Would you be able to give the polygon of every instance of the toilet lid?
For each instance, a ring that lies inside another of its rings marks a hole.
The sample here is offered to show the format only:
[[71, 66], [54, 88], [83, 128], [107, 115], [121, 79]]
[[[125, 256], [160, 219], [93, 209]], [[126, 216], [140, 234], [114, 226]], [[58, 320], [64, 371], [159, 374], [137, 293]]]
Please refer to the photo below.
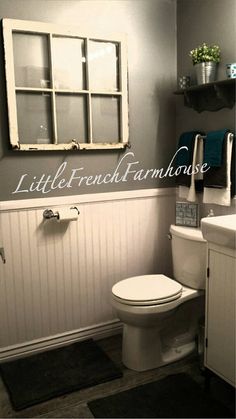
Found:
[[149, 275], [139, 276], [128, 278], [119, 282], [113, 286], [112, 291], [113, 296], [118, 299], [127, 304], [139, 305], [156, 304], [160, 304], [175, 300], [181, 296], [182, 292], [182, 285], [164, 275], [159, 274], [157, 275]]

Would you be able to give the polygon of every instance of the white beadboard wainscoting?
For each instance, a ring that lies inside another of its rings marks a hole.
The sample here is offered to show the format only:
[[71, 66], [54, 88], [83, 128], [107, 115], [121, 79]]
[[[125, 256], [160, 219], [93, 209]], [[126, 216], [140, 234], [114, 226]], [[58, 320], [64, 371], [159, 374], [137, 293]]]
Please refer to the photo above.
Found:
[[[0, 361], [88, 337], [97, 337], [116, 332], [121, 327], [111, 307], [111, 288], [116, 282], [129, 276], [153, 273], [171, 274], [170, 245], [167, 235], [169, 226], [175, 220], [175, 188], [130, 191], [76, 196], [0, 202], [0, 247], [4, 247], [6, 261], [4, 265], [0, 259]], [[43, 220], [43, 211], [47, 208], [54, 209], [69, 207], [73, 205], [78, 207], [80, 214], [77, 221], [59, 223], [55, 220]]]

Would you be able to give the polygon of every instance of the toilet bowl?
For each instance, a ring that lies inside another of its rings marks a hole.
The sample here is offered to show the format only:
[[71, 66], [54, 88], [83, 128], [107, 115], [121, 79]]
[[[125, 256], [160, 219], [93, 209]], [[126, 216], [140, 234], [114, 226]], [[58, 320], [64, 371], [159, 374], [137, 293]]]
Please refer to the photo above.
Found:
[[203, 238], [200, 230], [185, 227], [171, 226], [170, 231], [171, 236], [174, 279], [161, 274], [139, 276], [127, 278], [115, 284], [112, 289], [112, 304], [116, 311], [119, 319], [124, 323], [123, 332], [123, 339], [122, 358], [124, 365], [133, 370], [142, 371], [158, 367], [175, 361], [185, 356], [194, 350], [196, 346], [195, 340], [199, 318], [204, 314], [204, 296], [206, 265], [206, 242]]

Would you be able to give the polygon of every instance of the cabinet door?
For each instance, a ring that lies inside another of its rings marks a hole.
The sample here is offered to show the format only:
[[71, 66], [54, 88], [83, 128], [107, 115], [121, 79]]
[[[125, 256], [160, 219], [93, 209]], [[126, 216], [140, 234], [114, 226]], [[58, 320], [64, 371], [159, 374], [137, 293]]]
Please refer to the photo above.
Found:
[[207, 333], [208, 345], [206, 349], [206, 366], [225, 379], [231, 384], [235, 384], [235, 272], [236, 260], [235, 258], [210, 249], [209, 254], [209, 266], [210, 270], [207, 291]]

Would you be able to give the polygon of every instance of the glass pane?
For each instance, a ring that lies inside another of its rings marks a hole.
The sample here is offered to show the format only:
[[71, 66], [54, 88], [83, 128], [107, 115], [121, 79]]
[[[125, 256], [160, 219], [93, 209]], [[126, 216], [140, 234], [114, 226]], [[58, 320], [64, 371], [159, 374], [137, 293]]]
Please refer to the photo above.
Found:
[[50, 74], [49, 65], [48, 40], [47, 35], [42, 35], [27, 33], [13, 33], [13, 45], [14, 63], [16, 86], [19, 87], [50, 87]]
[[89, 83], [90, 89], [99, 91], [116, 91], [119, 89], [118, 76], [118, 44], [107, 42], [103, 42], [89, 41], [89, 53], [88, 57], [89, 61]]
[[40, 93], [20, 93], [18, 92], [16, 96], [17, 106], [17, 112], [18, 128], [20, 143], [27, 144], [50, 144], [52, 141], [52, 133], [51, 110], [51, 99], [50, 94]]
[[87, 134], [86, 101], [86, 96], [80, 95], [73, 95], [57, 94], [56, 97], [57, 126], [58, 134], [58, 143], [66, 143], [74, 139], [80, 142], [87, 142]]
[[85, 67], [84, 44], [84, 40], [76, 38], [53, 37], [53, 64], [54, 76], [55, 88], [60, 89], [74, 89], [81, 90], [85, 89]]
[[120, 123], [119, 112], [119, 98], [114, 96], [92, 96], [92, 115], [93, 137], [93, 142], [118, 142], [120, 137], [119, 133], [120, 131], [119, 127]]

